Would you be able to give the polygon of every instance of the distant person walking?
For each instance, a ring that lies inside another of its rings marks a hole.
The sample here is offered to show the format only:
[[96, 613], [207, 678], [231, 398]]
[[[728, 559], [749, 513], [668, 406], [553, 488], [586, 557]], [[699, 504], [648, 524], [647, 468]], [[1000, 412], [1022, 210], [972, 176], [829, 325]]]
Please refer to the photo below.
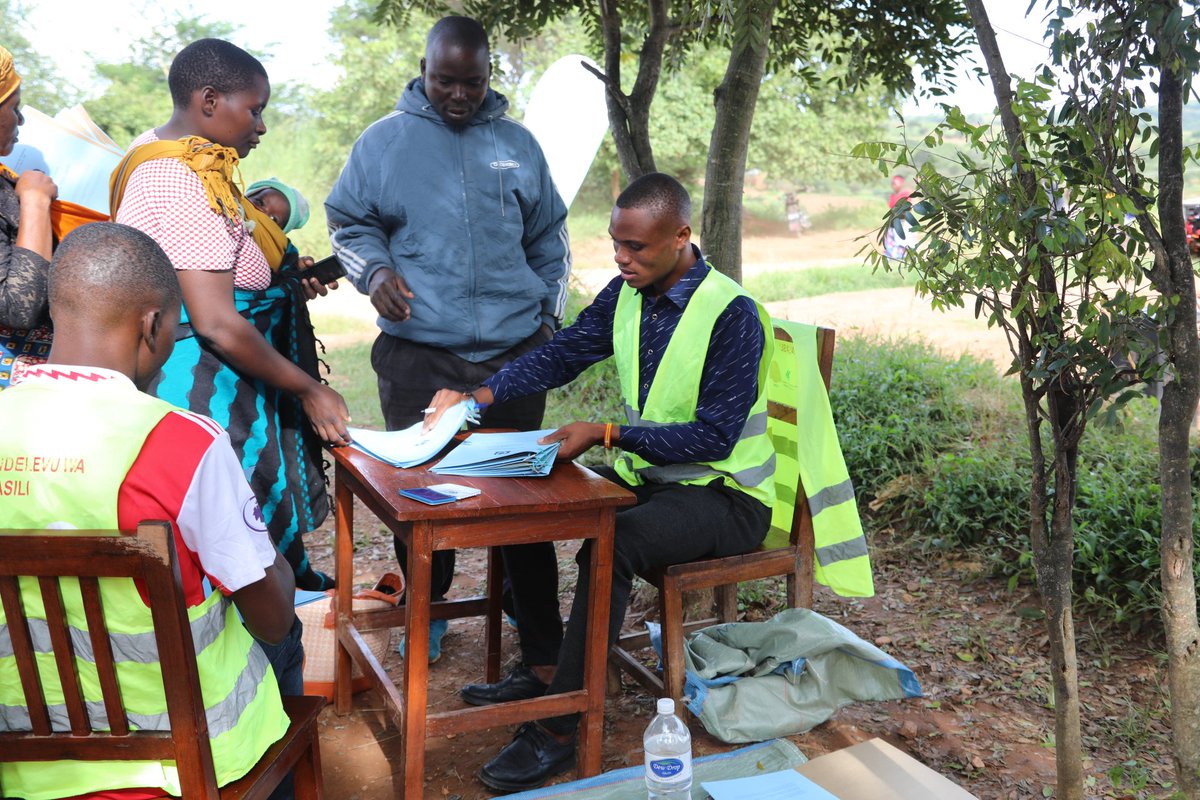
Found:
[[[899, 232], [894, 226], [890, 226], [885, 234], [884, 243], [885, 255], [889, 258], [902, 261], [906, 255], [908, 248], [907, 238], [908, 228], [907, 222], [901, 220]], [[891, 181], [892, 191], [888, 198], [888, 208], [893, 209], [898, 202], [907, 198], [911, 195], [911, 191], [906, 185], [906, 179], [900, 175], [893, 175]]]
[[788, 192], [785, 197], [785, 213], [789, 230], [793, 234], [798, 236], [811, 227], [811, 222], [806, 213], [802, 211], [797, 197], [794, 192]]
[[889, 209], [894, 208], [897, 202], [910, 196], [912, 191], [906, 185], [906, 179], [900, 175], [894, 175], [891, 180], [892, 192], [889, 196], [888, 201], [888, 205]]

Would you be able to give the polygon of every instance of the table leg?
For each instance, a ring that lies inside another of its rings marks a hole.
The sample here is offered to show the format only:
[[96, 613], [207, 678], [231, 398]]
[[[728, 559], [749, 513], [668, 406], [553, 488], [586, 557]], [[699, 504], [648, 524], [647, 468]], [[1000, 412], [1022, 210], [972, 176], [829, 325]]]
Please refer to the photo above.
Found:
[[425, 735], [428, 696], [428, 662], [431, 589], [432, 523], [425, 521], [414, 522], [407, 544], [408, 566], [406, 597], [406, 650], [403, 667], [403, 705], [402, 712], [403, 752], [400, 776], [405, 798], [421, 798], [423, 794]]
[[342, 643], [342, 636], [346, 626], [351, 621], [353, 586], [353, 495], [344, 477], [346, 470], [339, 464], [335, 470], [335, 495], [336, 513], [335, 536], [335, 595], [336, 609], [334, 682], [335, 686], [335, 711], [340, 715], [350, 713], [352, 705], [352, 664], [350, 654]]
[[494, 683], [500, 680], [502, 596], [503, 592], [503, 561], [499, 546], [488, 547], [487, 575], [486, 579], [487, 593], [487, 610], [485, 620], [485, 683]]
[[598, 534], [592, 545], [590, 564], [590, 594], [588, 601], [587, 642], [584, 663], [584, 687], [587, 692], [587, 707], [583, 713], [579, 730], [579, 750], [578, 769], [580, 777], [590, 777], [600, 773], [603, 743], [603, 726], [608, 648], [608, 620], [610, 608], [615, 509], [608, 507], [600, 510], [598, 516]]

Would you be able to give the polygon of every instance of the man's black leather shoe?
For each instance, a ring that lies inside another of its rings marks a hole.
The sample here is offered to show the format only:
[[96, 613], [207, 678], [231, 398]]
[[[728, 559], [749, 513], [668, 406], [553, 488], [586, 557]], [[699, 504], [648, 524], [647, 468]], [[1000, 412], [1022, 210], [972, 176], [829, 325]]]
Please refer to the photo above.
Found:
[[460, 689], [460, 695], [466, 703], [477, 706], [481, 706], [510, 701], [542, 697], [549, 687], [539, 679], [527, 665], [520, 664], [499, 682], [491, 684], [468, 684]]
[[516, 792], [540, 787], [551, 777], [571, 767], [574, 762], [575, 752], [575, 742], [559, 743], [553, 735], [535, 723], [530, 722], [521, 726], [512, 742], [482, 767], [478, 774], [479, 779], [489, 788], [504, 792]]

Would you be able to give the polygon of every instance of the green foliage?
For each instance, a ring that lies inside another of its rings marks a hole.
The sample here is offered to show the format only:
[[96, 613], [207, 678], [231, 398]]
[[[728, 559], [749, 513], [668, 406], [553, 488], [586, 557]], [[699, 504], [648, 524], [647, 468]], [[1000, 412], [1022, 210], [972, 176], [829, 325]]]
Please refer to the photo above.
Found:
[[[894, 100], [877, 79], [848, 95], [837, 90], [840, 70], [827, 66], [822, 67], [816, 80], [806, 79], [796, 70], [786, 69], [768, 74], [764, 79], [755, 109], [747, 160], [748, 165], [767, 171], [773, 179], [787, 181], [797, 186], [806, 187], [835, 182], [862, 183], [873, 179], [872, 166], [850, 156], [854, 146], [861, 141], [878, 138], [889, 124], [889, 109]], [[877, 227], [880, 218], [877, 212], [867, 227]]]
[[[306, 93], [287, 86], [273, 88], [271, 105], [266, 114], [267, 132], [260, 144], [239, 166], [246, 187], [258, 179], [276, 177], [298, 189], [309, 202], [311, 217], [305, 227], [289, 233], [289, 237], [302, 254], [320, 258], [331, 254], [323, 203], [332, 186], [330, 172], [318, 153], [326, 139], [319, 118], [304, 101]], [[352, 287], [343, 284], [343, 290], [354, 291]]]
[[813, 231], [817, 232], [829, 230], [842, 230], [858, 232], [866, 231], [878, 227], [884, 208], [883, 203], [850, 208], [839, 206], [831, 206], [809, 213]]
[[[1076, 552], [1072, 579], [1081, 601], [1133, 630], [1154, 622], [1162, 603], [1159, 586], [1161, 513], [1154, 408], [1149, 401], [1134, 403], [1123, 415], [1123, 426], [1095, 426], [1086, 433], [1081, 449], [1075, 515]], [[1028, 525], [1028, 459], [1016, 442], [1003, 437], [970, 443], [931, 459], [902, 503], [904, 520], [927, 546], [949, 549], [981, 548], [997, 573], [1032, 580], [1032, 554], [1024, 532]], [[1022, 422], [1014, 413], [1008, 423], [1015, 427]]]
[[[982, 556], [996, 573], [1032, 581], [1032, 555], [1027, 534], [1029, 523], [1029, 455], [1022, 442], [1024, 426], [1016, 385], [992, 372], [990, 366], [938, 356], [927, 344], [842, 338], [838, 342], [831, 399], [847, 464], [868, 521], [898, 527], [912, 534], [920, 547], [947, 550], [971, 550]], [[1115, 622], [1135, 629], [1156, 623], [1162, 599], [1158, 585], [1161, 517], [1157, 470], [1156, 409], [1151, 400], [1128, 403], [1117, 426], [1092, 426], [1081, 445], [1076, 508], [1076, 549], [1072, 579], [1080, 601]], [[1200, 481], [1200, 468], [1193, 450], [1193, 481]], [[867, 511], [866, 502], [877, 499], [877, 512]]]
[[341, 79], [332, 90], [314, 93], [311, 106], [319, 111], [322, 136], [317, 144], [318, 160], [316, 179], [330, 189], [347, 158], [352, 145], [367, 126], [393, 110], [407, 83], [419, 74], [419, 64], [424, 52], [424, 38], [434, 19], [418, 14], [414, 15], [406, 26], [397, 28], [383, 26], [372, 19], [372, 3], [367, 0], [350, 0], [333, 12], [330, 33], [340, 47], [332, 61], [341, 72]]
[[1001, 558], [1025, 551], [1024, 536], [1029, 520], [1029, 465], [1027, 456], [1022, 456], [1020, 441], [1000, 441], [943, 453], [927, 462], [928, 483], [919, 502], [906, 509], [909, 524], [928, 533], [931, 545], [961, 547], [987, 543]]
[[52, 116], [60, 110], [77, 102], [76, 94], [59, 75], [52, 60], [41, 55], [21, 32], [26, 23], [26, 10], [20, 0], [0, 0], [0, 20], [4, 21], [5, 30], [0, 44], [12, 53], [15, 68], [21, 76], [21, 105], [35, 108]]
[[167, 83], [167, 74], [175, 54], [190, 42], [206, 37], [229, 38], [238, 30], [237, 26], [223, 21], [211, 22], [177, 13], [173, 19], [134, 43], [129, 61], [115, 63], [100, 63], [96, 65], [97, 75], [109, 81], [109, 86], [98, 99], [86, 101], [85, 107], [93, 119], [118, 145], [125, 147], [141, 133], [166, 121], [171, 116], [172, 104]]
[[935, 455], [968, 439], [972, 421], [963, 396], [963, 387], [973, 387], [997, 381], [991, 367], [966, 358], [948, 363], [927, 344], [913, 341], [878, 342], [864, 339], [840, 338], [836, 349], [830, 400], [849, 472], [855, 483], [860, 501], [877, 495], [891, 480], [910, 474]]

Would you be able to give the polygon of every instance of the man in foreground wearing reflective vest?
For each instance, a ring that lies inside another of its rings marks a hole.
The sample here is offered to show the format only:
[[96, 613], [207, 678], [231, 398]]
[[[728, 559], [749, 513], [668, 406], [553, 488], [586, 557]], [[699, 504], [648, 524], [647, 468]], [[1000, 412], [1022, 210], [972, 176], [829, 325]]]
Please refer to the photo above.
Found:
[[[134, 529], [144, 519], [170, 520], [174, 531], [218, 783], [223, 785], [246, 774], [289, 726], [269, 662], [250, 634], [272, 643], [288, 635], [294, 621], [292, 571], [270, 543], [256, 503], [225, 432], [214, 422], [142, 393], [172, 351], [180, 312], [180, 287], [170, 261], [154, 241], [134, 228], [110, 223], [93, 223], [70, 233], [56, 251], [51, 267], [50, 310], [56, 331], [48, 363], [29, 370], [19, 384], [0, 393], [0, 419], [17, 420], [0, 439], [0, 469], [18, 491], [0, 493], [0, 519], [10, 528]], [[140, 799], [181, 793], [173, 762], [88, 762], [0, 763], [0, 795], [38, 800], [104, 792], [103, 797]], [[138, 586], [132, 580], [111, 578], [99, 581], [107, 618], [121, 621], [112, 632], [118, 680], [132, 727], [165, 731], [169, 724], [151, 617]], [[29, 730], [29, 718], [0, 611], [0, 730]], [[60, 687], [48, 682], [43, 686], [55, 729], [69, 730]], [[106, 725], [99, 689], [83, 681], [93, 725]], [[78, 587], [62, 586], [68, 619], [84, 619]], [[55, 674], [53, 653], [48, 646], [37, 655], [42, 676]], [[25, 609], [36, 629], [38, 600], [23, 592]], [[217, 589], [206, 596], [201, 582], [206, 575]], [[72, 631], [75, 642], [87, 640], [86, 631]], [[75, 653], [86, 673], [87, 652]]]
[[[772, 349], [771, 324], [764, 309], [731, 280], [714, 270], [690, 241], [690, 199], [683, 185], [658, 172], [638, 178], [618, 197], [609, 228], [619, 273], [571, 325], [549, 342], [508, 364], [469, 395], [481, 406], [564, 385], [589, 366], [611, 356], [616, 359], [627, 423], [573, 422], [545, 439], [561, 441], [558, 458], [572, 459], [594, 445], [622, 448], [615, 468], [595, 470], [633, 491], [638, 504], [617, 511], [608, 644], [615, 642], [623, 620], [634, 574], [659, 566], [748, 552], [760, 544], [768, 529], [774, 497], [775, 452], [767, 436], [766, 370]], [[466, 685], [461, 692], [467, 702], [478, 705], [582, 689], [590, 540], [579, 550], [579, 581], [557, 664], [522, 664], [497, 684]], [[576, 715], [524, 724], [509, 745], [481, 769], [482, 783], [501, 792], [534, 788], [573, 763]], [[433, 399], [429, 423], [464, 397], [462, 393], [443, 389]], [[514, 578], [513, 589], [519, 612], [523, 591]]]

